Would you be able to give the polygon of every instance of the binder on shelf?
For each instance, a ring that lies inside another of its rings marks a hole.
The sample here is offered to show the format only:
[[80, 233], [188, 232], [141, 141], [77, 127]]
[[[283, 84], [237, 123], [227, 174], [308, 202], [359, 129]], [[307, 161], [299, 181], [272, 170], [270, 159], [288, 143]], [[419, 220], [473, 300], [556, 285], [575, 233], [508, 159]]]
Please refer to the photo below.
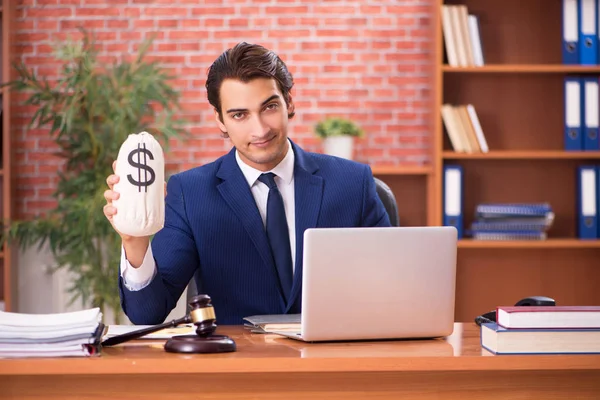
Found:
[[582, 97], [581, 78], [569, 76], [564, 78], [564, 137], [564, 146], [566, 151], [581, 151], [583, 148], [583, 144], [581, 131], [582, 123]]
[[598, 57], [597, 10], [597, 0], [579, 0], [579, 14], [578, 18], [579, 26], [579, 63], [583, 65], [594, 65], [598, 64]]
[[596, 151], [600, 150], [600, 146], [598, 137], [599, 131], [599, 116], [600, 112], [599, 105], [599, 82], [597, 77], [587, 77], [582, 79], [583, 97], [583, 119], [582, 117], [583, 127], [582, 133], [583, 141], [583, 149], [587, 151]]
[[594, 239], [598, 238], [598, 192], [597, 188], [598, 180], [597, 174], [598, 168], [594, 166], [580, 166], [578, 169], [578, 183], [577, 187], [578, 193], [578, 208], [577, 212], [578, 216], [578, 235], [580, 239]]
[[443, 206], [443, 226], [454, 226], [457, 230], [459, 239], [463, 237], [463, 180], [463, 170], [461, 166], [457, 165], [444, 165], [443, 187], [443, 193], [444, 197]]
[[562, 21], [562, 56], [564, 64], [579, 64], [579, 36], [578, 21], [579, 23], [578, 13], [579, 9], [578, 4], [578, 0], [563, 0]]

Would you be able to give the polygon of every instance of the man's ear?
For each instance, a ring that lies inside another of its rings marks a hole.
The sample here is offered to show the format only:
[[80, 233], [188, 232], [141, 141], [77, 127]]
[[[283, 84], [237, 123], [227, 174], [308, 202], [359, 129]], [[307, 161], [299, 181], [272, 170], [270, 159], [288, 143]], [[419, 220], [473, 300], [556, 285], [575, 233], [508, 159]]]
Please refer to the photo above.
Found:
[[214, 114], [217, 125], [219, 129], [224, 137], [228, 137], [226, 128], [222, 121], [221, 120], [220, 114], [216, 108], [214, 108]]
[[288, 93], [287, 100], [287, 106], [288, 118], [292, 118], [295, 114], [295, 107], [291, 94]]

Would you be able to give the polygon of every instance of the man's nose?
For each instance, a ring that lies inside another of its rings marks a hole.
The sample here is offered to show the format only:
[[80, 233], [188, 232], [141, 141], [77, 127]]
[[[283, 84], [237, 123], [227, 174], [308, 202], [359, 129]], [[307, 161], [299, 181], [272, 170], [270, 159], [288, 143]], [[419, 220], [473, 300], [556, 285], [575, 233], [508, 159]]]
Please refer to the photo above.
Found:
[[269, 125], [259, 116], [256, 116], [253, 120], [252, 132], [253, 136], [260, 137], [264, 137], [269, 133], [270, 129]]

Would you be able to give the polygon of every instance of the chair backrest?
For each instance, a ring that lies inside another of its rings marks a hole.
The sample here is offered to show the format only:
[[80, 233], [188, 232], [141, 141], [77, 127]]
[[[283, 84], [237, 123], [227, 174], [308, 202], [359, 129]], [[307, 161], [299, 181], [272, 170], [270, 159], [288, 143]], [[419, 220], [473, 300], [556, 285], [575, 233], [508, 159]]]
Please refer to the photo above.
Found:
[[387, 212], [392, 226], [400, 226], [398, 210], [396, 199], [392, 191], [388, 185], [377, 177], [374, 178], [376, 185], [376, 189], [377, 193], [383, 204]]

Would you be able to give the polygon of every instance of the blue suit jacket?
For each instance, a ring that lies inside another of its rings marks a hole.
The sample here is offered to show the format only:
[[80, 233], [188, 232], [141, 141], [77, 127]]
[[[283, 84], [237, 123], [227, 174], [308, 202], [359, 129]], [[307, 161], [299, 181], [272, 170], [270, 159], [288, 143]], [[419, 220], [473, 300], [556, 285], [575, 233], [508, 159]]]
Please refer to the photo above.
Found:
[[390, 226], [389, 218], [377, 194], [371, 170], [367, 165], [326, 155], [306, 152], [292, 142], [295, 159], [294, 171], [296, 230], [296, 259], [293, 285], [289, 302], [284, 302], [263, 223], [248, 184], [235, 159], [235, 149], [212, 163], [173, 175], [168, 181], [165, 211], [165, 226], [154, 237], [151, 244], [158, 272], [149, 285], [138, 291], [129, 291], [119, 277], [119, 287], [122, 309], [134, 324], [161, 324], [174, 307], [195, 272], [199, 269], [198, 292], [211, 296], [218, 324], [242, 324], [245, 316], [260, 314], [300, 313], [304, 230], [314, 227], [353, 227]]

